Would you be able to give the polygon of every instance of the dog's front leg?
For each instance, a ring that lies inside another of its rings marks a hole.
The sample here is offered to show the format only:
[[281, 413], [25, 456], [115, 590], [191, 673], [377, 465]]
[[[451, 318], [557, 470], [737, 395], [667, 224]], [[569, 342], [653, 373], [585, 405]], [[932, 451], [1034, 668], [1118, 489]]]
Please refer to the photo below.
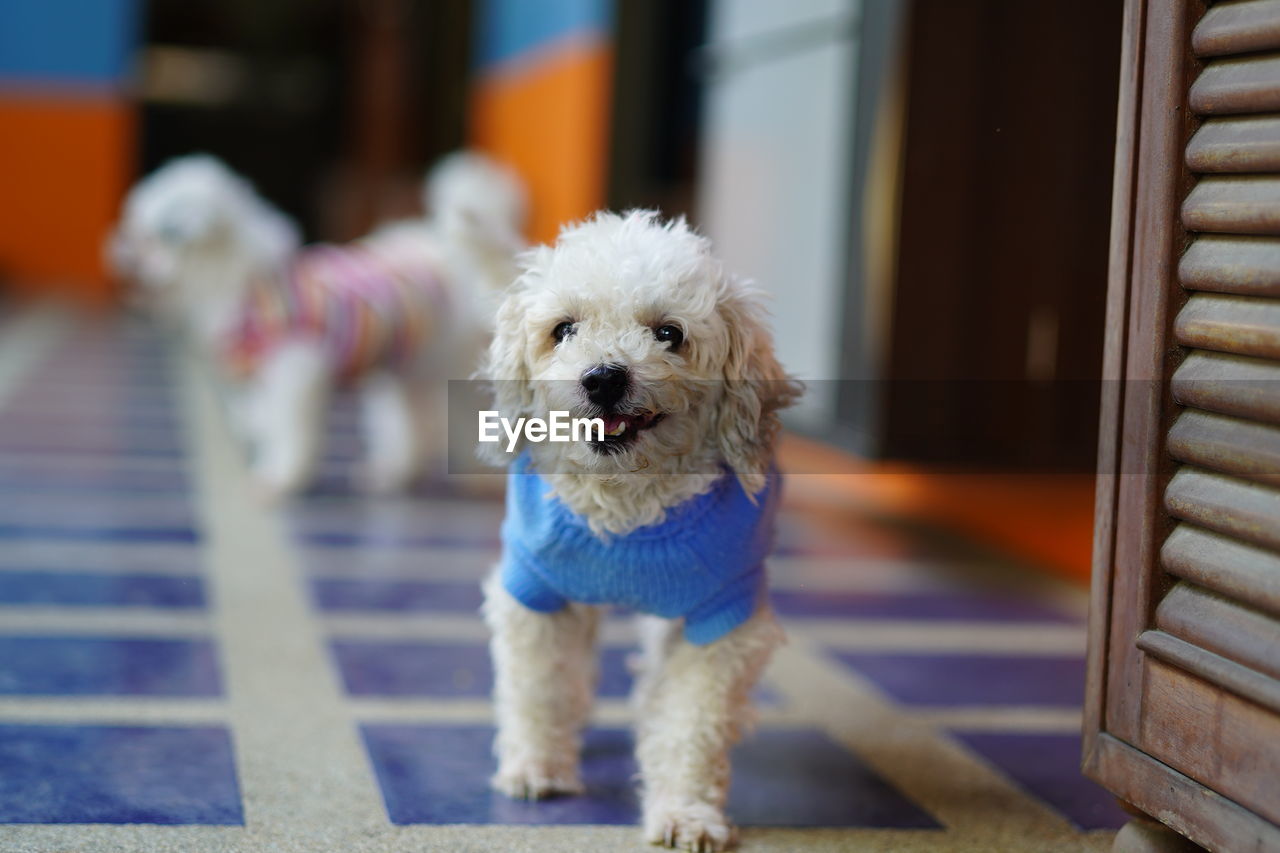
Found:
[[254, 385], [250, 425], [255, 431], [253, 469], [264, 498], [273, 500], [295, 493], [305, 487], [313, 475], [322, 451], [323, 421], [331, 390], [330, 368], [324, 349], [318, 342], [306, 339], [284, 341], [265, 358]]
[[419, 393], [412, 385], [408, 377], [387, 371], [381, 371], [366, 377], [360, 389], [362, 427], [366, 440], [368, 459], [359, 477], [362, 487], [373, 494], [394, 494], [407, 488], [419, 472], [424, 450], [424, 438], [421, 425], [416, 418], [415, 396]]
[[735, 832], [724, 811], [730, 780], [729, 751], [753, 718], [749, 694], [783, 635], [771, 611], [763, 607], [746, 623], [705, 647], [672, 637], [660, 671], [645, 674], [637, 723], [637, 756], [642, 775], [644, 829], [648, 841], [695, 851], [724, 851], [735, 840]]
[[484, 614], [493, 634], [491, 644], [494, 673], [494, 695], [497, 731], [494, 749], [499, 767], [491, 782], [496, 789], [514, 798], [537, 799], [561, 793], [579, 793], [583, 789], [579, 776], [580, 733], [590, 710], [595, 683], [596, 664], [594, 648], [599, 615], [595, 608], [571, 604], [556, 613], [539, 613], [524, 607], [506, 591], [496, 573], [486, 582]]

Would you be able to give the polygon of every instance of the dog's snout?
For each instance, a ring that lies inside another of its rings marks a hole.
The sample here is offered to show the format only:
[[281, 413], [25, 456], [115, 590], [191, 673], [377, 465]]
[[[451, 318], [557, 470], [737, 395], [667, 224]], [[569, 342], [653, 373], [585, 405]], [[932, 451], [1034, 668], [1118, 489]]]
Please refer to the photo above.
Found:
[[629, 372], [625, 367], [611, 364], [601, 364], [588, 370], [581, 376], [581, 384], [591, 402], [596, 405], [607, 408], [616, 404], [626, 393], [629, 382]]

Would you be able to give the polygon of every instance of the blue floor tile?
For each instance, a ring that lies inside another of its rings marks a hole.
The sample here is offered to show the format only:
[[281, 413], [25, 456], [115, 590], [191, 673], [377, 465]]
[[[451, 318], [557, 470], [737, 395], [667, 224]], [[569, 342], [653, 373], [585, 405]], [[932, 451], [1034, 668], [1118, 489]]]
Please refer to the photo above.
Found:
[[185, 455], [183, 450], [177, 447], [133, 442], [92, 442], [54, 439], [44, 440], [34, 438], [25, 440], [0, 436], [0, 453], [84, 453], [134, 457], [150, 459], [179, 459]]
[[[586, 794], [531, 803], [513, 801], [489, 790], [487, 781], [494, 768], [490, 750], [493, 731], [486, 727], [417, 726], [376, 724], [361, 727], [392, 823], [555, 824], [635, 824], [638, 820], [631, 737], [619, 729], [593, 729], [585, 733], [582, 770]], [[734, 783], [729, 798], [729, 813], [745, 826], [937, 828], [938, 824], [833, 741], [817, 731], [764, 730], [734, 750]]]
[[[770, 594], [779, 612], [793, 618], [823, 618], [965, 620], [1010, 622], [1038, 621], [1071, 622], [1073, 617], [1032, 602], [962, 593], [851, 593], [839, 591], [804, 591], [773, 589]], [[482, 601], [477, 581], [447, 581], [365, 578], [319, 579], [313, 582], [314, 600], [323, 610], [365, 610], [474, 612]], [[308, 541], [326, 537], [331, 544], [341, 538], [334, 534], [314, 534]]]
[[32, 478], [21, 480], [7, 479], [0, 475], [0, 495], [34, 495], [47, 496], [52, 495], [81, 497], [93, 496], [105, 499], [163, 495], [172, 496], [175, 501], [184, 501], [190, 492], [185, 487], [117, 479], [113, 482], [63, 482]]
[[1004, 656], [960, 654], [928, 654], [849, 652], [833, 652], [833, 656], [871, 681], [896, 701], [911, 705], [932, 706], [966, 705], [971, 706], [1002, 705], [1078, 707], [1083, 701], [1085, 663], [1081, 657]]
[[1081, 738], [1078, 734], [983, 732], [955, 732], [956, 737], [1011, 777], [1027, 791], [1056, 809], [1082, 830], [1119, 829], [1130, 818], [1118, 805], [1114, 796], [1084, 776], [1080, 769], [1082, 751]]
[[212, 644], [204, 640], [130, 639], [86, 637], [20, 637], [0, 637], [0, 695], [93, 695], [216, 696], [221, 693], [221, 683]]
[[29, 489], [38, 490], [74, 489], [117, 491], [123, 492], [155, 490], [179, 491], [189, 495], [190, 481], [180, 469], [151, 470], [97, 467], [86, 466], [75, 470], [51, 467], [34, 462], [20, 465], [5, 462], [0, 464], [0, 482], [7, 489]]
[[[416, 696], [485, 698], [491, 694], [493, 677], [488, 647], [480, 644], [409, 641], [339, 640], [332, 643], [333, 654], [348, 695], [396, 697]], [[600, 650], [598, 679], [596, 695], [605, 698], [623, 698], [630, 694], [633, 681], [627, 662], [631, 649], [607, 647]], [[753, 693], [753, 700], [759, 705], [776, 707], [783, 704], [782, 696], [764, 685], [758, 685]]]
[[512, 800], [490, 790], [487, 782], [494, 769], [491, 757], [492, 730], [480, 727], [438, 727], [378, 724], [362, 726], [362, 732], [379, 781], [390, 820], [396, 824], [596, 824], [631, 825], [639, 819], [632, 779], [634, 771], [628, 735], [620, 731], [591, 731], [584, 742], [583, 780], [589, 790], [584, 796], [552, 799], [534, 803]]
[[0, 571], [0, 605], [27, 604], [68, 606], [143, 606], [173, 608], [203, 607], [206, 603], [203, 581], [197, 577], [171, 577], [148, 574], [119, 574], [94, 572], [20, 571]]
[[243, 818], [229, 732], [218, 727], [153, 727], [0, 725], [0, 823], [40, 823], [243, 824]]
[[738, 746], [733, 756], [733, 781], [729, 801], [731, 811], [743, 825], [790, 827], [866, 827], [908, 829], [939, 829], [939, 824], [827, 735], [817, 730], [765, 730]]
[[53, 540], [123, 542], [168, 542], [194, 543], [199, 540], [196, 531], [190, 527], [180, 526], [63, 526], [51, 524], [11, 524], [0, 523], [0, 540], [48, 539]]
[[328, 611], [361, 610], [409, 611], [464, 613], [474, 614], [478, 612], [483, 600], [480, 584], [475, 581], [442, 581], [333, 579], [326, 578], [312, 581], [313, 595], [317, 608]]
[[[333, 652], [347, 692], [356, 696], [391, 696], [488, 697], [492, 690], [492, 670], [487, 645], [476, 644], [400, 641], [402, 642], [342, 640], [332, 643]], [[598, 695], [606, 697], [624, 697], [630, 692], [631, 678], [626, 666], [627, 649], [607, 648], [601, 652]]]
[[[446, 534], [408, 535], [350, 532], [305, 531], [297, 536], [304, 545], [351, 548], [458, 548], [495, 549], [500, 543], [495, 529], [493, 535], [459, 536]], [[351, 490], [338, 488], [336, 493], [341, 494]]]
[[181, 578], [201, 575], [205, 561], [199, 549], [184, 543], [132, 543], [54, 542], [32, 540], [0, 543], [0, 568], [15, 572], [81, 573], [89, 569], [121, 575], [146, 574], [150, 576]]

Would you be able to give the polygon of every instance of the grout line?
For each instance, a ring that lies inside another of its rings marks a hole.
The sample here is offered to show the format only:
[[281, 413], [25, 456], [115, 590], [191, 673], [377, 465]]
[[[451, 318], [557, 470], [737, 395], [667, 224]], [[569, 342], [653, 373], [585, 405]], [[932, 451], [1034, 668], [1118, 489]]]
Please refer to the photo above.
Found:
[[867, 620], [812, 620], [783, 618], [784, 624], [790, 632], [837, 651], [879, 650], [926, 653], [938, 655], [976, 653], [986, 653], [996, 656], [1060, 655], [1082, 657], [1085, 651], [1086, 635], [1084, 626], [1053, 624], [994, 624], [990, 622], [879, 621]]
[[[960, 731], [1053, 734], [1078, 734], [1082, 722], [1079, 708], [1031, 707], [961, 707], [940, 709], [922, 708], [899, 708], [899, 717], [936, 728]], [[352, 717], [360, 722], [391, 722], [433, 724], [447, 723], [492, 724], [492, 707], [489, 699], [472, 697], [457, 698], [360, 696], [348, 699]], [[759, 727], [780, 728], [812, 728], [814, 724], [810, 718], [789, 705], [756, 704]], [[630, 726], [634, 721], [634, 713], [627, 699], [612, 698], [598, 700], [593, 707], [592, 724], [604, 726]]]
[[349, 849], [348, 838], [367, 837], [388, 827], [379, 791], [355, 728], [351, 723], [317, 623], [310, 617], [302, 574], [278, 513], [265, 511], [256, 499], [234, 442], [226, 430], [214, 392], [190, 356], [178, 357], [187, 436], [192, 445], [197, 504], [203, 522], [215, 630], [221, 656], [246, 822], [251, 831], [303, 848], [302, 839], [311, 839], [313, 849]]
[[803, 636], [795, 636], [780, 649], [769, 672], [769, 686], [783, 695], [784, 700], [849, 748], [879, 774], [949, 829], [949, 839], [987, 839], [994, 850], [1010, 837], [1031, 839], [1048, 836], [1077, 836], [1075, 829], [1053, 809], [1024, 792], [1018, 785], [924, 718], [914, 717], [888, 699], [870, 683], [830, 661]]
[[1009, 733], [1035, 732], [1079, 735], [1082, 724], [1082, 711], [1078, 708], [1029, 707], [974, 707], [954, 706], [943, 709], [915, 710], [909, 714], [913, 718], [940, 728], [961, 731], [975, 731]]
[[[471, 697], [455, 699], [416, 697], [355, 697], [349, 700], [352, 717], [362, 723], [393, 722], [399, 723], [492, 725], [493, 719], [492, 705], [489, 699]], [[634, 721], [634, 713], [627, 699], [612, 698], [597, 701], [592, 709], [591, 725], [607, 727], [630, 727]], [[758, 706], [759, 725], [775, 728], [811, 728], [812, 724], [783, 707]]]
[[[875, 650], [940, 654], [987, 653], [999, 656], [1055, 655], [1076, 656], [1083, 654], [1085, 639], [1083, 627], [1061, 626], [995, 625], [981, 622], [857, 621], [782, 619], [788, 632], [837, 651]], [[330, 612], [321, 617], [330, 637], [352, 639], [414, 640], [482, 643], [488, 641], [488, 632], [478, 615], [422, 612]], [[605, 620], [602, 639], [605, 645], [628, 645], [634, 643], [634, 627], [628, 619]]]
[[41, 467], [69, 471], [78, 471], [87, 468], [94, 471], [131, 472], [146, 472], [157, 471], [168, 473], [179, 471], [184, 467], [181, 459], [176, 457], [144, 456], [132, 455], [124, 456], [103, 452], [52, 449], [46, 450], [17, 452], [0, 449], [0, 467], [11, 466], [21, 467], [28, 464], [34, 459], [39, 461]]
[[57, 342], [69, 332], [72, 320], [65, 312], [49, 307], [24, 310], [0, 329], [0, 408], [21, 386], [22, 382], [34, 368], [50, 353]]
[[165, 697], [59, 696], [34, 696], [12, 697], [0, 697], [0, 723], [101, 725], [106, 726], [205, 725], [225, 725], [226, 704], [219, 700], [197, 699], [174, 699]]
[[[523, 851], [527, 853], [562, 853], [566, 851], [608, 851], [612, 853], [648, 853], [660, 849], [643, 842], [635, 826], [486, 824], [474, 825], [392, 825], [376, 837], [351, 838], [345, 847], [309, 846], [304, 840], [286, 841], [270, 849], [275, 853], [308, 853], [341, 849], [343, 853], [387, 853], [410, 850], [426, 853], [496, 853], [500, 851]], [[1070, 838], [1020, 839], [995, 847], [985, 840], [958, 839], [931, 829], [815, 828], [777, 828], [742, 827], [740, 849], [754, 853], [795, 853], [801, 849], [819, 853], [888, 852], [899, 853], [989, 853], [1014, 849], [1021, 853], [1108, 853], [1113, 832], [1082, 833]], [[5, 841], [15, 853], [38, 851], [91, 851], [95, 853], [142, 853], [146, 851], [206, 851], [210, 853], [258, 853], [264, 849], [243, 827], [79, 824], [75, 825], [5, 825]]]
[[90, 637], [171, 637], [178, 638], [207, 637], [210, 629], [209, 618], [203, 610], [193, 608], [168, 611], [145, 607], [77, 607], [12, 605], [0, 607], [0, 636], [25, 635], [48, 635]]
[[[479, 616], [432, 613], [403, 614], [399, 613], [373, 614], [365, 613], [353, 614], [326, 614], [321, 620], [329, 637], [334, 639], [405, 640], [435, 641], [453, 643], [487, 644], [490, 638], [489, 631]], [[628, 620], [607, 620], [601, 625], [601, 645], [606, 646], [630, 646], [635, 644], [635, 626]]]

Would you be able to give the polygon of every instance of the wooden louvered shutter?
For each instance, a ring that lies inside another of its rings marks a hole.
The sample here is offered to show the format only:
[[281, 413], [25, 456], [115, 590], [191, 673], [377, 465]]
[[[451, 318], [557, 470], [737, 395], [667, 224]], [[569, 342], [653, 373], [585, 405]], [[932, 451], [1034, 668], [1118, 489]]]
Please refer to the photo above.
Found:
[[1128, 0], [1122, 72], [1098, 502], [1084, 769], [1119, 796], [1214, 851], [1280, 849], [1280, 0], [1243, 0], [1206, 4], [1197, 0]]

